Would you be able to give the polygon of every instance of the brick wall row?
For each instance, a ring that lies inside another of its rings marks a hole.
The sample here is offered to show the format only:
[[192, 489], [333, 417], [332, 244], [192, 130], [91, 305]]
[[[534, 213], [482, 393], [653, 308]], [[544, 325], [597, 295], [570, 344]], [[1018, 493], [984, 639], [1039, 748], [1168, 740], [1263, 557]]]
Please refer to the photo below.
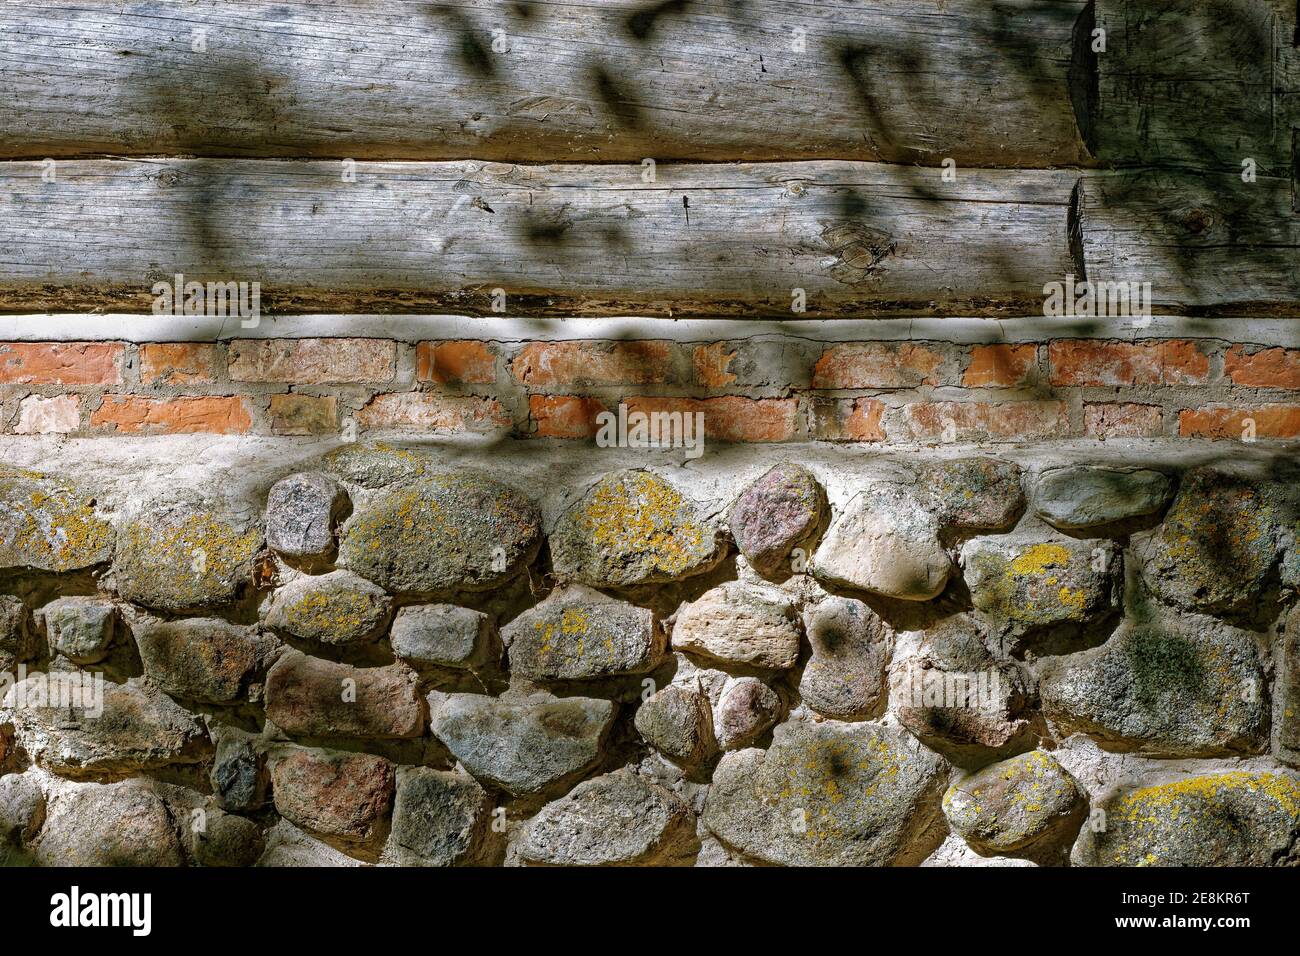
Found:
[[1090, 339], [983, 345], [924, 342], [819, 343], [790, 335], [738, 341], [684, 343], [663, 340], [498, 342], [470, 340], [407, 342], [373, 338], [251, 339], [217, 343], [34, 342], [0, 344], [0, 424], [6, 434], [127, 435], [194, 433], [323, 436], [353, 432], [502, 433], [557, 439], [589, 439], [598, 413], [624, 402], [630, 410], [704, 412], [707, 437], [717, 441], [764, 442], [803, 440], [909, 443], [1172, 437], [1236, 440], [1300, 438], [1300, 349], [1262, 347], [1209, 339], [1125, 341]]

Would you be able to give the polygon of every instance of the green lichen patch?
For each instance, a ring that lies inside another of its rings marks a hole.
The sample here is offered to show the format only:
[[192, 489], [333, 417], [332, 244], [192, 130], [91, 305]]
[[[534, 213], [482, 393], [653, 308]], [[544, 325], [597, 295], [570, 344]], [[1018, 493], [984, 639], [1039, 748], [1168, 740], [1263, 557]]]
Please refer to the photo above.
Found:
[[490, 590], [514, 577], [535, 558], [541, 543], [541, 518], [537, 507], [517, 490], [475, 472], [441, 472], [389, 492], [357, 510], [344, 528], [338, 563], [392, 592], [424, 594]]
[[252, 519], [235, 514], [220, 505], [178, 503], [155, 507], [134, 517], [119, 530], [114, 570], [119, 594], [128, 600], [160, 610], [177, 611], [205, 609], [235, 601], [252, 581], [255, 558], [263, 549], [263, 531]]
[[1144, 787], [1116, 796], [1103, 806], [1104, 814], [1095, 828], [1090, 821], [1074, 851], [1074, 862], [1084, 865], [1121, 866], [1249, 866], [1296, 865], [1296, 847], [1300, 834], [1300, 781], [1290, 774], [1236, 771]]
[[97, 509], [94, 497], [71, 484], [34, 472], [9, 470], [0, 474], [0, 571], [25, 570], [63, 572], [81, 569], [104, 563], [112, 558], [113, 528]]

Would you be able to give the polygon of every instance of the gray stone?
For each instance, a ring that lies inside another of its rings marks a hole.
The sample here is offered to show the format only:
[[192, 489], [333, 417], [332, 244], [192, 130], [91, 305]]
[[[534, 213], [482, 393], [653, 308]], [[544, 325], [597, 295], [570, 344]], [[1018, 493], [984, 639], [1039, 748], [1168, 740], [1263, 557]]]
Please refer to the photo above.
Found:
[[95, 597], [66, 597], [57, 599], [46, 605], [41, 611], [51, 650], [75, 664], [86, 665], [102, 661], [107, 655], [115, 637], [117, 618], [116, 606], [110, 601]]
[[275, 592], [265, 614], [265, 626], [286, 635], [330, 646], [364, 643], [375, 640], [385, 632], [392, 613], [391, 602], [384, 590], [364, 578], [343, 569], [322, 575], [297, 578]]
[[0, 672], [13, 672], [19, 664], [35, 656], [37, 649], [35, 638], [31, 624], [31, 616], [24, 602], [20, 599], [11, 595], [0, 595]]
[[284, 653], [268, 673], [266, 685], [266, 717], [287, 734], [306, 737], [342, 737], [362, 739], [414, 738], [422, 736], [424, 725], [423, 707], [416, 691], [417, 675], [405, 664], [363, 668], [310, 657], [293, 649]]
[[1292, 774], [1237, 771], [1150, 785], [1117, 794], [1103, 803], [1105, 829], [1085, 825], [1071, 857], [1073, 864], [1086, 866], [1167, 866], [1200, 867], [1296, 865], [1300, 830], [1300, 781]]
[[712, 711], [708, 698], [697, 690], [676, 684], [671, 684], [656, 692], [640, 705], [634, 719], [635, 728], [651, 746], [669, 760], [683, 767], [693, 767], [716, 749], [712, 726]]
[[623, 588], [678, 580], [710, 570], [726, 556], [716, 528], [704, 517], [699, 507], [664, 479], [650, 472], [632, 470], [604, 476], [560, 517], [550, 539], [553, 568], [558, 579], [600, 587]]
[[885, 675], [889, 660], [889, 628], [864, 602], [849, 598], [829, 597], [805, 613], [805, 628], [813, 653], [806, 664], [799, 685], [802, 701], [824, 716], [846, 720], [862, 719], [873, 715], [883, 708], [887, 685]]
[[898, 721], [928, 745], [955, 758], [973, 757], [984, 760], [1019, 748], [1034, 729], [1033, 718], [1034, 691], [1032, 677], [1017, 663], [996, 658], [987, 648], [981, 625], [968, 615], [954, 615], [928, 629], [916, 653], [896, 664], [891, 675], [891, 691]]
[[782, 592], [734, 581], [721, 584], [678, 611], [672, 634], [672, 645], [675, 650], [688, 652], [728, 664], [775, 670], [791, 669], [797, 661], [800, 643], [800, 630], [796, 610]]
[[387, 834], [388, 816], [394, 794], [394, 770], [387, 760], [369, 754], [340, 752], [294, 747], [275, 754], [270, 763], [275, 808], [282, 817], [330, 842], [346, 845], [373, 844]]
[[1026, 541], [979, 537], [964, 545], [961, 556], [973, 606], [982, 613], [987, 622], [1018, 638], [1061, 629], [1079, 633], [1104, 624], [1119, 610], [1123, 563], [1115, 542], [1103, 540]]
[[58, 788], [52, 796], [44, 825], [30, 847], [35, 864], [42, 866], [77, 867], [175, 867], [185, 864], [181, 845], [166, 806], [161, 798], [145, 785], [134, 780], [111, 784], [68, 784]]
[[261, 529], [249, 518], [231, 512], [225, 504], [174, 503], [146, 510], [119, 528], [114, 569], [117, 590], [123, 598], [145, 606], [171, 612], [202, 610], [233, 602], [252, 584], [255, 559], [264, 545]]
[[475, 865], [480, 863], [491, 818], [492, 799], [472, 777], [464, 774], [417, 767], [403, 769], [398, 776], [389, 851], [398, 865], [440, 867]]
[[1161, 756], [1211, 756], [1261, 752], [1266, 747], [1268, 731], [1267, 687], [1254, 635], [1215, 620], [1190, 618], [1183, 620], [1126, 621], [1102, 647], [1050, 661], [1042, 670], [1040, 688], [1044, 711], [1062, 734], [1086, 733], [1109, 749]]
[[769, 750], [748, 749], [725, 754], [717, 769], [704, 806], [703, 823], [724, 843], [749, 856], [767, 863], [802, 866], [881, 866], [918, 864], [938, 846], [947, 830], [939, 807], [948, 772], [945, 762], [902, 731], [872, 724], [792, 721], [778, 726]]
[[1208, 613], [1249, 613], [1256, 609], [1278, 555], [1279, 542], [1275, 508], [1258, 487], [1229, 475], [1204, 468], [1185, 474], [1178, 493], [1159, 530], [1137, 545], [1144, 560], [1142, 571], [1145, 582], [1163, 601], [1180, 608]]
[[556, 698], [544, 693], [513, 701], [472, 694], [442, 694], [435, 692], [429, 698], [431, 731], [475, 778], [517, 796], [560, 789], [596, 765], [617, 709], [610, 701], [577, 697]]
[[291, 475], [275, 483], [269, 491], [266, 510], [266, 531], [268, 546], [283, 557], [311, 568], [320, 566], [331, 558], [335, 552], [337, 524], [350, 508], [350, 500], [345, 490], [332, 477], [319, 473], [310, 472]]
[[541, 603], [519, 615], [501, 630], [512, 674], [540, 681], [580, 680], [643, 673], [654, 668], [662, 659], [666, 642], [652, 612], [577, 584], [555, 590]]
[[492, 479], [474, 472], [442, 472], [386, 493], [359, 508], [344, 526], [338, 563], [394, 592], [406, 594], [439, 594], [492, 590], [514, 577], [535, 559], [542, 540], [540, 513], [535, 505], [516, 490]]
[[261, 755], [251, 738], [246, 734], [223, 727], [220, 733], [214, 732], [216, 746], [210, 780], [214, 797], [224, 809], [234, 812], [247, 812], [260, 808], [265, 802], [267, 779]]
[[937, 522], [911, 494], [894, 488], [881, 487], [855, 496], [832, 525], [814, 556], [810, 571], [819, 581], [835, 586], [856, 589], [905, 600], [926, 601], [942, 592], [951, 571], [951, 562], [939, 539]]
[[978, 852], [986, 854], [1009, 853], [1073, 838], [1086, 815], [1087, 798], [1073, 777], [1049, 754], [1041, 750], [1036, 750], [988, 766], [953, 785], [944, 796], [943, 809], [952, 829]]
[[1057, 529], [1079, 531], [1101, 528], [1156, 514], [1168, 501], [1172, 493], [1172, 483], [1168, 476], [1156, 471], [1092, 466], [1074, 466], [1046, 470], [1037, 481], [1034, 498], [1035, 514]]
[[1284, 749], [1291, 752], [1291, 763], [1300, 760], [1300, 604], [1292, 607], [1284, 619], [1284, 625], [1281, 636], [1281, 660], [1277, 683], [1277, 691], [1280, 701], [1279, 741]]
[[1021, 483], [1021, 469], [1016, 463], [987, 457], [973, 457], [945, 461], [929, 465], [920, 471], [919, 484], [927, 498], [927, 504], [943, 528], [959, 531], [1004, 531], [1013, 526], [1024, 510], [1025, 498]]
[[79, 674], [37, 675], [12, 686], [0, 707], [0, 725], [12, 723], [18, 743], [41, 767], [61, 776], [75, 778], [113, 778], [174, 765], [197, 764], [210, 757], [211, 749], [206, 730], [201, 722], [155, 688], [136, 679], [120, 685], [104, 681], [102, 687], [102, 712], [97, 714], [93, 691], [82, 681], [80, 702], [86, 706], [48, 706], [67, 694], [70, 679], [83, 677]]
[[453, 605], [432, 604], [403, 607], [398, 612], [390, 631], [390, 641], [395, 655], [413, 664], [464, 669], [473, 669], [498, 663], [502, 652], [502, 645], [491, 617], [479, 611]]
[[385, 442], [345, 444], [324, 456], [323, 463], [326, 468], [350, 482], [370, 490], [385, 488], [399, 484], [408, 484], [428, 473], [433, 463], [427, 452], [399, 447]]
[[718, 701], [714, 723], [719, 744], [724, 750], [734, 750], [750, 746], [780, 720], [783, 708], [780, 696], [768, 685], [754, 677], [740, 677], [726, 686]]
[[93, 495], [58, 478], [28, 471], [4, 469], [0, 471], [0, 572], [15, 570], [30, 571], [64, 572], [82, 569], [105, 563], [112, 557], [114, 529], [99, 511]]
[[772, 468], [748, 487], [733, 504], [729, 517], [730, 530], [739, 550], [758, 573], [766, 577], [776, 577], [791, 570], [790, 557], [794, 549], [810, 545], [827, 513], [826, 496], [819, 482], [807, 469], [795, 464], [783, 463]]
[[255, 865], [259, 867], [279, 868], [318, 867], [346, 867], [353, 868], [366, 866], [367, 862], [342, 852], [283, 819], [278, 819], [265, 833], [265, 850]]
[[245, 867], [253, 865], [263, 853], [264, 842], [261, 830], [253, 821], [239, 816], [218, 811], [208, 811], [203, 829], [192, 833], [192, 851], [196, 865], [208, 867]]
[[32, 774], [20, 774], [12, 773], [0, 777], [0, 843], [20, 848], [34, 837], [44, 820], [46, 809], [46, 802], [44, 793]]
[[247, 697], [251, 684], [260, 675], [279, 646], [278, 642], [261, 636], [255, 627], [240, 627], [216, 618], [187, 618], [168, 622], [154, 621], [137, 628], [135, 635], [146, 675], [172, 696], [205, 703], [230, 704]]
[[558, 866], [646, 866], [679, 864], [688, 860], [698, 846], [695, 834], [695, 815], [687, 804], [675, 795], [637, 775], [631, 768], [626, 768], [580, 783], [570, 794], [544, 807], [526, 826], [518, 846], [520, 857], [529, 863]]

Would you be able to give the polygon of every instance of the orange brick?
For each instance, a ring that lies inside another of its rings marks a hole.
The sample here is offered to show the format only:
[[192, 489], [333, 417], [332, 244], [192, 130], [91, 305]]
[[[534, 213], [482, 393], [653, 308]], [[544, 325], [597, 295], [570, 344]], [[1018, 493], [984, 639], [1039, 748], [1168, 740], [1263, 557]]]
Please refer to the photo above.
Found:
[[940, 384], [940, 370], [943, 363], [942, 355], [924, 346], [907, 343], [855, 343], [833, 345], [825, 350], [814, 366], [812, 386], [819, 389], [901, 388]]
[[513, 374], [517, 381], [531, 387], [565, 387], [575, 385], [636, 385], [659, 384], [669, 381], [672, 376], [672, 343], [663, 341], [642, 341], [619, 343], [565, 341], [530, 343], [523, 348], [512, 363]]
[[106, 427], [125, 434], [209, 433], [218, 434], [238, 434], [248, 432], [251, 426], [251, 418], [242, 398], [221, 396], [184, 397], [164, 399], [131, 396], [106, 396], [102, 404], [92, 415], [92, 427]]
[[236, 340], [230, 344], [229, 373], [232, 382], [267, 382], [297, 384], [330, 384], [364, 382], [389, 382], [395, 374], [396, 344], [390, 340], [351, 338]]
[[141, 348], [141, 381], [147, 385], [171, 385], [210, 384], [216, 380], [219, 357], [218, 346], [208, 343], [148, 343]]
[[398, 429], [458, 433], [490, 431], [511, 425], [509, 417], [496, 400], [468, 396], [449, 396], [431, 393], [409, 392], [376, 395], [358, 414], [358, 422], [365, 429]]
[[1271, 404], [1251, 407], [1231, 406], [1209, 406], [1181, 411], [1179, 417], [1179, 432], [1181, 436], [1212, 439], [1244, 440], [1249, 434], [1249, 424], [1253, 421], [1255, 439], [1300, 439], [1300, 405]]
[[737, 377], [726, 369], [736, 357], [737, 351], [728, 348], [728, 343], [715, 343], [709, 345], [695, 347], [692, 356], [696, 382], [704, 387], [717, 388], [725, 387], [737, 381]]
[[1122, 386], [1168, 384], [1204, 384], [1208, 379], [1209, 365], [1207, 357], [1194, 342], [1182, 340], [1136, 343], [1112, 342], [1096, 340], [1064, 340], [1051, 342], [1048, 349], [1052, 385], [1069, 386]]
[[449, 384], [493, 384], [496, 378], [495, 355], [485, 342], [467, 340], [461, 341], [422, 342], [417, 345], [417, 377], [419, 381]]
[[118, 343], [0, 343], [0, 384], [107, 385], [120, 384], [124, 346]]
[[754, 399], [738, 396], [724, 396], [700, 400], [680, 398], [635, 397], [626, 399], [627, 411], [650, 413], [659, 412], [704, 413], [705, 438], [725, 442], [774, 442], [787, 440], [794, 435], [797, 419], [797, 402], [793, 399]]
[[1234, 383], [1241, 386], [1287, 389], [1300, 389], [1300, 350], [1294, 349], [1273, 348], [1247, 353], [1245, 347], [1238, 345], [1232, 347], [1225, 355], [1224, 370]]
[[1037, 344], [1014, 345], [1010, 344], [977, 345], [972, 349], [970, 360], [963, 377], [962, 384], [967, 387], [1015, 387], [1026, 383], [1037, 363]]
[[849, 400], [830, 399], [817, 401], [814, 405], [815, 437], [821, 440], [870, 442], [883, 441], [886, 437], [881, 421], [885, 408], [884, 402], [868, 397]]
[[337, 399], [333, 396], [315, 396], [292, 393], [272, 395], [270, 400], [271, 430], [276, 435], [297, 436], [331, 434], [337, 430]]
[[595, 419], [600, 412], [607, 410], [605, 405], [596, 399], [574, 396], [552, 396], [534, 395], [529, 398], [530, 415], [537, 424], [536, 437], [578, 439], [593, 437], [599, 431]]
[[1163, 435], [1163, 411], [1160, 406], [1130, 403], [1089, 403], [1084, 405], [1084, 427], [1086, 437], [1102, 439], [1120, 438], [1157, 437]]
[[921, 442], [968, 441], [1033, 441], [1065, 437], [1069, 435], [1069, 423], [1066, 405], [1058, 401], [1019, 401], [1001, 403], [947, 402], [915, 403], [904, 407], [900, 418], [913, 439]]

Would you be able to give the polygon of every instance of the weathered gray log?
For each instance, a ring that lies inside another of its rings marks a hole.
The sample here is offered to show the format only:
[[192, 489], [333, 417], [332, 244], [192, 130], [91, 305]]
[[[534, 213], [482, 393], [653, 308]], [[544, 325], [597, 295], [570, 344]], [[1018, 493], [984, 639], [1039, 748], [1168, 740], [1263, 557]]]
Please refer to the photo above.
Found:
[[1079, 186], [1077, 224], [1087, 279], [1095, 281], [1150, 282], [1152, 305], [1164, 312], [1195, 311], [1255, 315], [1300, 315], [1300, 216], [1291, 208], [1291, 184], [1286, 178], [1261, 176], [1254, 182], [1244, 182], [1236, 170], [1217, 173], [1193, 174], [1147, 170], [1084, 175]]
[[1026, 313], [1040, 310], [1043, 284], [1073, 270], [1067, 239], [1074, 171], [971, 170], [944, 184], [940, 170], [882, 164], [831, 162], [739, 165], [663, 165], [649, 184], [640, 166], [526, 166], [480, 163], [360, 163], [248, 160], [79, 160], [50, 166], [34, 162], [0, 163], [0, 308], [9, 311], [150, 311], [152, 284], [178, 273], [197, 281], [259, 281], [263, 307], [275, 311], [415, 311], [490, 312], [495, 288], [507, 296], [502, 307], [514, 314], [791, 315], [800, 288], [806, 296], [807, 316]]
[[680, 159], [733, 161], [832, 158], [916, 163], [1032, 167], [1086, 162], [1088, 155], [1075, 118], [1095, 80], [1096, 61], [1087, 43], [1092, 7], [1083, 0], [831, 0], [649, 0], [626, 2], [330, 0], [323, 2], [52, 3], [21, 0], [0, 6], [0, 156], [8, 158], [177, 154], [202, 156], [613, 162]]

